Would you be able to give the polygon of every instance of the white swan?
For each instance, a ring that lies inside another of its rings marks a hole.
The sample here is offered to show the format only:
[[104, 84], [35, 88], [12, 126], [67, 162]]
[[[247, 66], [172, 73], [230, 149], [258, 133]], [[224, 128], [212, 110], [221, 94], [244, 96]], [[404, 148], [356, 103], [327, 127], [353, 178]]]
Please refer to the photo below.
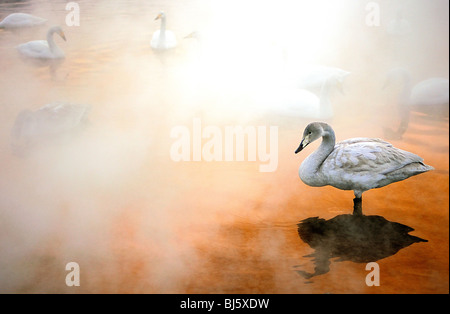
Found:
[[410, 106], [419, 111], [428, 111], [430, 107], [442, 105], [447, 105], [448, 109], [449, 99], [449, 79], [443, 78], [431, 78], [420, 82], [412, 88], [409, 103]]
[[299, 169], [299, 175], [302, 181], [309, 186], [318, 187], [329, 185], [342, 190], [353, 190], [355, 195], [354, 204], [354, 214], [362, 214], [362, 193], [371, 189], [379, 188], [395, 182], [403, 180], [415, 175], [435, 169], [423, 163], [423, 159], [415, 154], [393, 147], [391, 144], [380, 139], [368, 138], [352, 138], [335, 144], [335, 134], [330, 125], [322, 122], [313, 122], [306, 127], [303, 134], [303, 138], [295, 153], [299, 152], [312, 142], [322, 137], [322, 142], [318, 149], [307, 157], [302, 163]]
[[62, 29], [58, 26], [54, 26], [49, 29], [47, 33], [47, 40], [37, 40], [28, 42], [17, 46], [17, 49], [21, 55], [26, 58], [38, 59], [42, 60], [57, 59], [61, 59], [65, 58], [65, 54], [55, 43], [53, 37], [54, 33], [58, 34], [62, 39], [66, 41], [65, 35]]
[[51, 140], [67, 134], [81, 126], [87, 122], [88, 116], [91, 106], [83, 104], [75, 104], [60, 102], [55, 102], [43, 106], [36, 111], [24, 110], [18, 114], [11, 132], [13, 150], [19, 152], [29, 148], [41, 141]]
[[273, 89], [269, 89], [266, 91], [257, 91], [256, 102], [263, 111], [271, 115], [286, 117], [312, 119], [319, 119], [324, 120], [332, 118], [334, 113], [330, 99], [330, 89], [336, 84], [335, 82], [336, 78], [331, 78], [322, 84], [319, 96], [312, 92], [304, 89], [292, 88], [286, 88], [282, 87]]
[[344, 70], [336, 67], [333, 67], [318, 65], [316, 66], [310, 66], [302, 69], [297, 76], [296, 81], [297, 87], [312, 90], [320, 90], [324, 84], [332, 79], [336, 87], [342, 92], [343, 90], [343, 85], [346, 78], [350, 73], [350, 72]]
[[388, 78], [384, 86], [385, 87], [395, 78], [400, 78], [403, 85], [398, 101], [399, 110], [401, 115], [401, 122], [399, 127], [396, 131], [392, 131], [386, 128], [385, 131], [390, 137], [401, 137], [406, 131], [408, 127], [410, 114], [412, 112], [419, 112], [434, 118], [444, 118], [448, 119], [449, 115], [449, 88], [450, 84], [449, 79], [437, 77], [427, 79], [420, 82], [413, 86], [411, 77], [408, 71], [402, 68], [395, 68], [388, 73]]
[[0, 29], [13, 29], [30, 27], [37, 26], [44, 24], [48, 21], [47, 20], [30, 14], [24, 13], [12, 13], [3, 19], [0, 23]]
[[166, 17], [165, 13], [161, 11], [157, 16], [155, 20], [161, 19], [161, 25], [160, 30], [155, 31], [152, 37], [150, 45], [153, 49], [158, 50], [166, 50], [174, 48], [177, 46], [177, 42], [175, 34], [171, 31], [166, 29]]

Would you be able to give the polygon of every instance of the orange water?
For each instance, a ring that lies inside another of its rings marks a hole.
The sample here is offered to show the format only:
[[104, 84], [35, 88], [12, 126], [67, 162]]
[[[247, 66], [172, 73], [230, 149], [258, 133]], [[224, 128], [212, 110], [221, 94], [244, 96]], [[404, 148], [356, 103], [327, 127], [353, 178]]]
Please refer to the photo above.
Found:
[[[2, 167], [0, 185], [0, 292], [17, 293], [343, 293], [448, 293], [449, 203], [449, 119], [431, 121], [418, 114], [412, 115], [410, 125], [402, 140], [390, 140], [395, 146], [418, 154], [436, 170], [364, 194], [363, 206], [365, 215], [376, 215], [415, 228], [410, 234], [429, 241], [413, 244], [386, 258], [379, 260], [381, 283], [379, 287], [367, 287], [365, 264], [332, 259], [329, 272], [306, 281], [296, 270], [313, 271], [315, 262], [307, 256], [315, 251], [297, 235], [297, 223], [309, 217], [331, 218], [352, 212], [352, 192], [329, 187], [313, 188], [302, 183], [297, 173], [300, 162], [319, 145], [315, 142], [298, 155], [294, 154], [307, 121], [289, 121], [279, 127], [278, 166], [276, 172], [262, 173], [258, 171], [259, 162], [175, 162], [170, 159], [171, 129], [179, 125], [192, 126], [193, 117], [200, 117], [204, 125], [214, 125], [222, 129], [230, 125], [263, 125], [261, 119], [240, 115], [234, 105], [246, 105], [245, 87], [211, 77], [210, 84], [189, 79], [199, 74], [196, 65], [197, 43], [182, 38], [191, 31], [223, 20], [214, 5], [199, 1], [173, 1], [168, 6], [159, 1], [79, 2], [82, 11], [80, 27], [64, 27], [64, 1], [0, 5], [0, 17], [19, 10], [50, 17], [52, 23], [63, 25], [68, 42], [56, 38], [57, 43], [66, 53], [66, 60], [53, 75], [45, 68], [35, 68], [22, 63], [12, 48], [19, 43], [45, 36], [45, 28], [17, 33], [0, 31], [0, 163]], [[383, 137], [382, 127], [399, 122], [389, 91], [380, 92], [384, 75], [397, 58], [389, 52], [393, 47], [379, 29], [368, 29], [360, 24], [365, 12], [363, 7], [349, 8], [334, 45], [312, 61], [348, 68], [353, 73], [346, 83], [345, 93], [334, 98], [335, 117], [331, 123], [339, 140], [354, 137]], [[52, 100], [92, 104], [89, 128], [69, 144], [44, 147], [24, 159], [11, 154], [9, 132], [18, 113], [24, 109], [36, 109]], [[417, 51], [417, 55], [407, 54], [403, 60], [417, 66], [416, 76], [448, 76], [448, 43], [435, 46], [435, 41], [425, 36], [408, 43], [405, 49]], [[162, 8], [168, 14], [168, 25], [179, 37], [180, 45], [174, 53], [163, 56], [154, 53], [149, 46], [151, 35], [160, 26], [153, 19]], [[445, 1], [426, 7], [420, 0], [405, 9], [407, 17], [417, 23], [432, 17], [436, 31], [449, 20], [440, 8]], [[81, 266], [81, 287], [67, 287], [65, 264], [74, 261]], [[229, 63], [237, 78], [246, 70]], [[396, 9], [383, 2], [392, 17]], [[435, 49], [427, 49], [424, 43], [431, 43]], [[227, 65], [227, 60], [222, 58], [216, 61]], [[428, 33], [421, 29], [416, 36]]]

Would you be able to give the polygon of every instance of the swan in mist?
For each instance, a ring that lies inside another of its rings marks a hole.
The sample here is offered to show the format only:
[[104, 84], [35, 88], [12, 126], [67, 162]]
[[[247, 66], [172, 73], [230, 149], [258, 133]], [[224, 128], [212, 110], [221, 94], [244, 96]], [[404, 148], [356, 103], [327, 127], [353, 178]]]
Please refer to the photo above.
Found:
[[392, 137], [400, 138], [406, 131], [408, 127], [410, 114], [412, 112], [417, 112], [425, 114], [430, 117], [441, 119], [448, 119], [449, 115], [449, 79], [437, 77], [427, 79], [420, 82], [413, 86], [409, 72], [402, 68], [397, 68], [390, 71], [386, 82], [382, 88], [386, 88], [394, 78], [400, 77], [403, 87], [398, 100], [399, 111], [401, 115], [401, 122], [399, 128], [395, 131], [386, 128], [385, 133]]
[[24, 110], [18, 114], [11, 132], [13, 148], [16, 152], [25, 149], [29, 148], [41, 141], [56, 139], [60, 136], [66, 135], [87, 123], [89, 113], [91, 106], [84, 104], [75, 104], [60, 102], [55, 102], [43, 106], [36, 111]]
[[17, 49], [21, 55], [25, 58], [37, 59], [42, 60], [61, 59], [65, 58], [64, 52], [56, 45], [54, 41], [53, 34], [58, 34], [66, 42], [66, 36], [60, 26], [54, 26], [49, 29], [47, 33], [47, 40], [37, 40], [28, 42], [17, 46]]
[[3, 19], [0, 23], [0, 29], [14, 29], [30, 27], [42, 25], [46, 23], [47, 21], [46, 19], [35, 16], [30, 14], [22, 13], [12, 13]]
[[318, 66], [307, 67], [307, 68], [300, 71], [300, 75], [296, 78], [297, 87], [304, 89], [313, 90], [320, 90], [325, 83], [330, 81], [331, 79], [334, 84], [334, 87], [337, 87], [343, 93], [343, 85], [346, 77], [351, 73], [342, 69], [335, 67], [322, 66], [318, 65]]
[[423, 163], [423, 159], [415, 154], [393, 147], [391, 144], [380, 139], [370, 138], [353, 138], [335, 144], [335, 133], [331, 126], [323, 122], [312, 122], [305, 128], [302, 140], [295, 153], [299, 153], [309, 144], [322, 137], [322, 142], [318, 149], [307, 157], [302, 163], [299, 169], [299, 175], [302, 181], [309, 186], [318, 187], [329, 185], [342, 190], [353, 190], [355, 195], [354, 202], [354, 214], [362, 214], [362, 193], [368, 190], [381, 187], [435, 169]]
[[268, 90], [269, 95], [263, 91], [259, 91], [257, 94], [256, 102], [271, 115], [276, 116], [297, 118], [316, 119], [329, 119], [333, 117], [333, 110], [330, 98], [330, 91], [335, 84], [336, 78], [333, 78], [326, 81], [321, 87], [320, 94], [318, 95], [308, 90], [295, 88], [281, 88], [273, 90]]
[[161, 11], [157, 16], [155, 20], [161, 19], [161, 25], [160, 30], [155, 31], [153, 35], [150, 43], [152, 48], [156, 50], [166, 50], [174, 48], [177, 46], [177, 42], [175, 34], [171, 31], [166, 29], [166, 17], [165, 13]]

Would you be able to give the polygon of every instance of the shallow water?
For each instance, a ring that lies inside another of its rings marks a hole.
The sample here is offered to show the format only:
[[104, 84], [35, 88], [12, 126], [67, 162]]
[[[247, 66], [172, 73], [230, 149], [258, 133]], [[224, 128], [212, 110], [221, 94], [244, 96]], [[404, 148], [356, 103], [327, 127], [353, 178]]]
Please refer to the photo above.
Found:
[[[317, 247], [299, 237], [297, 224], [309, 218], [319, 217], [328, 220], [352, 212], [353, 193], [328, 187], [316, 188], [306, 186], [298, 177], [297, 170], [304, 158], [318, 146], [316, 142], [297, 155], [293, 154], [308, 119], [276, 119], [260, 109], [252, 96], [263, 91], [276, 98], [286, 68], [311, 64], [324, 64], [340, 67], [352, 72], [344, 84], [344, 92], [333, 94], [334, 117], [331, 122], [338, 140], [354, 137], [384, 137], [383, 128], [398, 126], [399, 119], [395, 104], [399, 88], [381, 89], [386, 74], [392, 67], [403, 66], [410, 68], [415, 80], [432, 76], [448, 77], [448, 1], [436, 1], [381, 1], [383, 25], [401, 8], [415, 29], [408, 39], [393, 39], [386, 35], [383, 26], [370, 28], [364, 24], [365, 3], [325, 1], [304, 2], [298, 7], [291, 2], [219, 1], [104, 1], [77, 1], [80, 7], [80, 26], [66, 26], [66, 1], [23, 1], [0, 3], [0, 19], [13, 12], [25, 12], [48, 18], [49, 24], [63, 27], [68, 42], [54, 38], [66, 55], [64, 62], [52, 72], [48, 67], [36, 67], [21, 61], [13, 47], [23, 42], [45, 38], [46, 26], [15, 32], [0, 30], [0, 249], [0, 293], [102, 293], [448, 293], [449, 203], [449, 118], [431, 120], [422, 114], [412, 114], [409, 127], [401, 139], [389, 139], [395, 146], [418, 154], [436, 170], [364, 194], [363, 209], [367, 217], [376, 216], [410, 227], [409, 235], [429, 241], [405, 245], [397, 251], [372, 255], [380, 267], [381, 283], [379, 287], [366, 286], [366, 258], [340, 260], [336, 255], [324, 262], [329, 269], [311, 277], [318, 262], [308, 255], [317, 253]], [[223, 131], [228, 126], [278, 126], [278, 166], [275, 172], [259, 172], [262, 161], [208, 161], [174, 162], [170, 154], [172, 145], [171, 130], [177, 126], [185, 126], [194, 134], [194, 118], [200, 119], [203, 128], [213, 125]], [[34, 110], [54, 101], [90, 104], [89, 125], [68, 142], [41, 145], [24, 157], [12, 154], [10, 133], [17, 115], [24, 109]], [[178, 47], [169, 53], [156, 53], [150, 47], [150, 38], [161, 22], [153, 20], [161, 9], [167, 13], [167, 27], [177, 35]], [[77, 261], [82, 273], [80, 287], [67, 287], [65, 264]], [[198, 39], [183, 39], [194, 30], [200, 30], [206, 37]]]

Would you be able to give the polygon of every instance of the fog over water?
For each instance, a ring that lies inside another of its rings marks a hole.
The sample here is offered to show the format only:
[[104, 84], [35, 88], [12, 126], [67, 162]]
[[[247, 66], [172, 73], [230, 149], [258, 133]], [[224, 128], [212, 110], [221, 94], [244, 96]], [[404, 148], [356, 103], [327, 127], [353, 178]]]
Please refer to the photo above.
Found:
[[[20, 30], [0, 30], [0, 293], [432, 293], [448, 293], [449, 135], [448, 102], [431, 115], [414, 111], [409, 114], [409, 124], [402, 136], [389, 137], [386, 128], [396, 130], [401, 123], [404, 80], [390, 75], [393, 69], [404, 69], [413, 85], [432, 77], [449, 78], [449, 2], [445, 0], [314, 1], [122, 0], [76, 1], [80, 8], [80, 26], [67, 26], [66, 0], [0, 1], [0, 20], [17, 11], [47, 18], [47, 25]], [[380, 288], [365, 285], [365, 259], [330, 259], [329, 270], [311, 278], [302, 277], [320, 268], [309, 255], [325, 251], [300, 237], [297, 223], [316, 216], [329, 221], [338, 215], [351, 214], [353, 193], [329, 187], [316, 188], [305, 185], [297, 174], [301, 162], [319, 146], [319, 140], [295, 155], [305, 126], [315, 118], [279, 116], [273, 112], [297, 93], [296, 74], [313, 65], [336, 67], [349, 72], [340, 90], [331, 90], [332, 118], [323, 119], [333, 126], [338, 141], [353, 137], [378, 137], [424, 158], [435, 170], [364, 194], [364, 213], [415, 229], [398, 229], [401, 238], [405, 232], [429, 242], [395, 242], [399, 250], [387, 250], [377, 255], [382, 278]], [[17, 117], [24, 110], [33, 111], [54, 102], [89, 105], [86, 122], [64, 136], [42, 136], [20, 154], [15, 153], [13, 132]], [[49, 26], [61, 25], [67, 41], [55, 35], [55, 43], [65, 52], [65, 61], [54, 67], [33, 65], [19, 57], [16, 45], [45, 37]], [[157, 52], [149, 44], [162, 22], [154, 18], [162, 11], [167, 15], [167, 28], [176, 34], [178, 45], [173, 51]], [[67, 262], [79, 263], [82, 281], [78, 288], [65, 285]], [[227, 128], [250, 131], [241, 145], [226, 146]], [[174, 161], [174, 154], [181, 154], [181, 133], [188, 139], [188, 160]], [[368, 10], [367, 3], [379, 5], [379, 25], [367, 25], [373, 10]], [[393, 20], [407, 19], [408, 29], [393, 33]], [[227, 147], [234, 149], [231, 161], [226, 161]], [[260, 167], [270, 163], [275, 167], [263, 173]], [[195, 31], [195, 38], [184, 38]]]

